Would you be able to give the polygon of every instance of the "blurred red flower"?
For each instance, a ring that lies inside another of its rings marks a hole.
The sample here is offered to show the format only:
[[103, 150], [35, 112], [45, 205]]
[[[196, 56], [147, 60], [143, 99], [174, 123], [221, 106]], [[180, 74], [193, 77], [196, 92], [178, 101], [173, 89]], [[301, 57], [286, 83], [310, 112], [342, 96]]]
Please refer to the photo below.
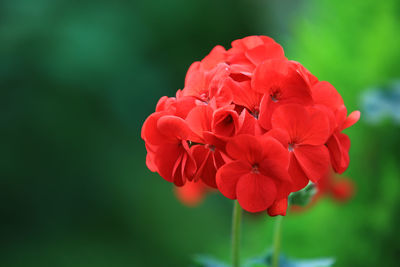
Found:
[[174, 187], [174, 192], [179, 201], [185, 205], [191, 207], [197, 206], [198, 205], [204, 200], [206, 193], [212, 190], [210, 188], [200, 181], [198, 182], [192, 182], [188, 181], [184, 186], [180, 187]]
[[325, 197], [331, 197], [335, 201], [340, 203], [344, 203], [350, 200], [354, 196], [356, 188], [354, 182], [350, 179], [346, 177], [341, 177], [337, 175], [332, 171], [330, 171], [319, 180], [316, 184], [316, 194], [312, 197], [311, 201], [307, 206], [303, 207], [295, 205], [291, 206], [291, 210], [297, 212], [301, 212], [306, 210], [314, 205], [321, 199]]

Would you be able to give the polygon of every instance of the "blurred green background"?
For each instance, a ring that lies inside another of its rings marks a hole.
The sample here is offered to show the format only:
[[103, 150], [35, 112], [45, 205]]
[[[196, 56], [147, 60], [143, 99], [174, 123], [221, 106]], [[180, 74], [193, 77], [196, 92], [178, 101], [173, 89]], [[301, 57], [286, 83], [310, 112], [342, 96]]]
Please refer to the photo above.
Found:
[[[232, 202], [214, 193], [199, 208], [186, 208], [175, 199], [171, 185], [145, 168], [145, 145], [140, 138], [140, 128], [146, 117], [154, 111], [157, 100], [164, 95], [172, 96], [183, 84], [186, 71], [191, 63], [204, 57], [215, 45], [220, 44], [228, 48], [232, 40], [255, 34], [269, 35], [282, 44], [288, 57], [301, 62], [320, 79], [330, 81], [342, 95], [349, 110], [361, 109], [361, 94], [369, 87], [385, 85], [400, 76], [400, 2], [396, 0], [375, 1], [369, 0], [338, 1], [324, 0], [296, 1], [284, 0], [158, 1], [98, 0], [1, 0], [0, 5], [0, 118], [1, 122], [0, 169], [1, 249], [0, 266], [188, 266], [193, 255], [206, 253], [225, 260], [229, 259], [229, 242]], [[350, 169], [344, 174], [357, 183], [357, 195], [347, 205], [338, 205], [327, 198], [305, 213], [289, 216], [284, 220], [283, 249], [288, 256], [303, 258], [334, 256], [337, 260], [336, 266], [399, 266], [400, 256], [400, 152], [400, 127], [388, 120], [371, 126], [363, 119], [347, 132], [352, 140]], [[244, 256], [260, 256], [271, 243], [273, 218], [245, 215], [242, 245]]]

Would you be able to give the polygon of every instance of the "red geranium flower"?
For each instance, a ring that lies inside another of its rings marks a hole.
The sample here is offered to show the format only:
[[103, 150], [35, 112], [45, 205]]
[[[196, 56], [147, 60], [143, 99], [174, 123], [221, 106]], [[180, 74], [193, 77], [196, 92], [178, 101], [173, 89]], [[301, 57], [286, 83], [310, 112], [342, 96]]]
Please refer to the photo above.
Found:
[[330, 163], [328, 150], [325, 145], [330, 133], [330, 128], [328, 119], [325, 113], [321, 110], [314, 107], [304, 107], [298, 104], [287, 104], [276, 109], [272, 117], [272, 129], [267, 134], [278, 138], [286, 148], [286, 151], [290, 157], [289, 172], [293, 182], [293, 186], [292, 191], [298, 191], [307, 185], [309, 181], [316, 182], [320, 178], [326, 174], [329, 169]]
[[209, 69], [204, 68], [204, 64], [201, 62], [194, 62], [190, 67], [187, 73], [185, 83], [185, 87], [183, 90], [183, 94], [186, 96], [191, 96], [195, 97], [200, 101], [206, 104], [211, 103], [217, 107], [228, 105], [232, 102], [233, 97], [231, 92], [225, 84], [229, 78], [230, 71], [230, 67], [225, 63], [220, 63], [213, 68]]
[[215, 110], [209, 106], [202, 105], [194, 108], [188, 115], [186, 119], [189, 126], [195, 135], [191, 140], [194, 144], [191, 149], [192, 154], [197, 164], [196, 178], [202, 179], [204, 183], [211, 187], [215, 188], [217, 187], [215, 179], [217, 170], [225, 163], [224, 155], [226, 140], [235, 135], [240, 131], [245, 132], [254, 132], [255, 124], [252, 117], [243, 115], [240, 118], [232, 106], [228, 106]]
[[[274, 209], [274, 205], [280, 204], [282, 199], [286, 199], [290, 191], [290, 179], [287, 173], [288, 163], [288, 156], [283, 146], [276, 140], [268, 136], [255, 137], [250, 135], [239, 135], [228, 142], [226, 149], [228, 154], [233, 160], [219, 169], [217, 175], [217, 185], [222, 194], [231, 199], [238, 199], [242, 208], [250, 212], [260, 212], [269, 208]], [[281, 207], [278, 212], [283, 215], [286, 211], [286, 207]]]
[[274, 58], [285, 58], [283, 48], [271, 38], [266, 36], [249, 36], [242, 39], [236, 40], [232, 42], [232, 48], [228, 50], [227, 55], [227, 61], [232, 67], [232, 73], [244, 75], [251, 76], [256, 66], [266, 60]]
[[151, 170], [156, 171], [166, 180], [180, 186], [184, 185], [187, 180], [192, 180], [196, 171], [196, 164], [192, 155], [187, 142], [192, 133], [184, 120], [179, 117], [169, 115], [163, 112], [156, 112], [150, 116], [145, 122], [142, 129], [142, 138], [146, 141], [146, 145], [148, 149], [148, 153], [147, 164]]
[[327, 146], [329, 150], [333, 167], [335, 171], [341, 174], [346, 170], [349, 164], [349, 158], [350, 140], [348, 136], [340, 132], [354, 124], [360, 119], [360, 111], [353, 111], [346, 119], [347, 111], [342, 98], [335, 88], [329, 82], [322, 81], [314, 85], [312, 89], [313, 93], [313, 98], [316, 104], [320, 104], [325, 106], [331, 111], [331, 124], [332, 134], [327, 142]]
[[285, 104], [294, 103], [306, 105], [312, 104], [312, 99], [309, 79], [306, 75], [299, 71], [299, 64], [295, 62], [281, 59], [266, 60], [256, 68], [252, 81], [252, 88], [257, 91], [264, 94], [260, 108], [260, 123], [263, 128], [267, 130], [271, 129], [271, 117], [277, 107]]

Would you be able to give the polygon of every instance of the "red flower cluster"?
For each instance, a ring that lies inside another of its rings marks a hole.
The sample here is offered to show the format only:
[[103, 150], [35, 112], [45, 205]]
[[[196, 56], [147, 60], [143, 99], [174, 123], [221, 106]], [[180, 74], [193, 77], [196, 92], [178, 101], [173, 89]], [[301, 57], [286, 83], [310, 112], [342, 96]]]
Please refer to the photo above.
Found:
[[281, 46], [267, 36], [250, 36], [233, 42], [229, 51], [218, 45], [202, 60], [191, 65], [187, 73], [183, 90], [178, 90], [175, 97], [162, 97], [157, 104], [156, 111], [147, 118], [142, 129], [142, 137], [147, 145], [147, 165], [150, 170], [158, 173], [166, 180], [182, 187], [187, 181], [196, 182], [201, 181], [209, 187], [217, 188], [225, 197], [238, 200], [242, 208], [250, 212], [268, 211], [271, 216], [286, 213], [288, 195], [305, 187], [310, 181], [316, 182], [327, 173], [331, 166], [341, 174], [349, 165], [350, 139], [341, 131], [354, 124], [358, 120], [360, 113], [356, 111], [347, 116], [347, 110], [340, 95], [332, 85], [324, 81], [320, 81], [299, 63], [286, 58]]

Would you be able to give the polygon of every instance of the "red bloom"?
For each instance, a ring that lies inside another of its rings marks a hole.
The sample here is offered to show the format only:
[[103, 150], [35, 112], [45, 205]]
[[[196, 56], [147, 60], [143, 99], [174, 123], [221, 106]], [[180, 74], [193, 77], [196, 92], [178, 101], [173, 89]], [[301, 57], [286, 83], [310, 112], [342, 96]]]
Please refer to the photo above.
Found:
[[242, 106], [248, 109], [250, 113], [254, 116], [258, 118], [260, 109], [260, 104], [263, 97], [263, 94], [256, 91], [252, 89], [251, 84], [251, 79], [245, 80], [240, 82], [229, 79], [225, 84], [228, 89], [232, 92], [233, 98], [233, 103], [239, 106]]
[[293, 186], [292, 191], [296, 191], [306, 186], [310, 180], [315, 182], [329, 171], [329, 154], [325, 144], [329, 136], [330, 132], [329, 122], [324, 112], [316, 108], [311, 107], [306, 108], [298, 104], [287, 104], [276, 109], [272, 117], [272, 130], [266, 134], [277, 137], [282, 143], [286, 147], [286, 151], [290, 157], [289, 172], [293, 182]]
[[236, 40], [232, 42], [232, 48], [228, 50], [227, 55], [227, 61], [232, 67], [232, 73], [240, 74], [248, 76], [251, 76], [256, 66], [266, 60], [274, 58], [285, 58], [283, 48], [270, 37], [262, 36], [249, 36], [242, 39]]
[[295, 62], [281, 59], [266, 60], [256, 68], [252, 81], [252, 88], [257, 91], [264, 94], [264, 95], [260, 108], [260, 123], [263, 128], [267, 130], [271, 129], [271, 117], [276, 108], [282, 105], [292, 103], [307, 105], [312, 104], [312, 100], [309, 80], [306, 75], [299, 71], [299, 64]]
[[237, 134], [241, 127], [240, 126], [244, 124], [244, 119], [239, 121], [239, 115], [229, 106], [215, 110], [214, 110], [209, 106], [196, 106], [188, 115], [186, 120], [191, 129], [197, 135], [192, 137], [192, 141], [200, 144], [192, 146], [191, 151], [194, 157], [198, 167], [196, 174], [196, 177], [201, 179], [208, 185], [215, 188], [217, 187], [215, 180], [217, 170], [225, 163], [224, 157], [225, 143], [228, 138]]
[[314, 197], [316, 200], [324, 196], [331, 196], [335, 200], [339, 202], [344, 202], [350, 199], [354, 195], [355, 187], [354, 183], [349, 179], [345, 177], [340, 177], [337, 175], [335, 175], [333, 171], [330, 171], [316, 183], [317, 193]]
[[292, 206], [291, 210], [297, 212], [301, 212], [306, 210], [314, 205], [322, 198], [327, 196], [332, 197], [335, 201], [343, 203], [347, 201], [354, 195], [355, 189], [355, 184], [350, 179], [343, 177], [336, 176], [333, 171], [329, 171], [325, 176], [321, 177], [321, 179], [315, 184], [317, 192], [313, 197], [311, 201], [308, 205], [304, 207], [293, 205]]
[[196, 164], [190, 151], [187, 141], [192, 133], [184, 120], [176, 116], [169, 115], [164, 112], [155, 112], [145, 122], [142, 129], [142, 137], [145, 141], [148, 149], [148, 153], [147, 164], [151, 170], [156, 171], [165, 179], [170, 182], [172, 182], [178, 186], [182, 186], [188, 180], [192, 180], [196, 171]]
[[313, 93], [313, 98], [316, 104], [320, 104], [325, 106], [331, 111], [331, 126], [332, 134], [327, 143], [330, 154], [332, 165], [335, 171], [341, 174], [346, 170], [349, 164], [349, 160], [350, 138], [345, 134], [341, 133], [341, 131], [355, 124], [360, 118], [360, 111], [353, 111], [346, 119], [347, 114], [347, 110], [344, 104], [342, 97], [330, 83], [323, 81], [314, 85], [312, 89]]
[[238, 199], [242, 208], [250, 212], [259, 212], [270, 208], [276, 213], [285, 214], [286, 210], [286, 205], [281, 206], [277, 212], [275, 208], [282, 203], [282, 199], [286, 199], [290, 191], [290, 181], [287, 173], [288, 161], [288, 156], [283, 146], [276, 140], [270, 137], [266, 136], [255, 137], [250, 135], [239, 135], [228, 142], [226, 149], [228, 154], [234, 161], [226, 164], [218, 170], [217, 177], [217, 185], [222, 194], [231, 199]]
[[343, 178], [335, 181], [332, 187], [331, 192], [333, 198], [337, 201], [341, 202], [345, 202], [347, 201], [354, 195], [355, 191], [355, 185], [353, 181], [348, 179]]
[[180, 187], [174, 187], [174, 191], [176, 196], [183, 204], [187, 206], [192, 207], [199, 205], [204, 199], [205, 195], [210, 189], [205, 184], [200, 181], [198, 182], [187, 182], [184, 186]]
[[203, 62], [194, 62], [190, 67], [187, 73], [185, 83], [185, 87], [183, 90], [183, 94], [186, 96], [191, 96], [195, 97], [202, 102], [206, 104], [210, 103], [214, 105], [219, 107], [223, 106], [228, 105], [232, 102], [233, 97], [231, 92], [225, 84], [229, 78], [230, 71], [230, 67], [225, 63], [220, 63], [211, 69], [205, 69]]

